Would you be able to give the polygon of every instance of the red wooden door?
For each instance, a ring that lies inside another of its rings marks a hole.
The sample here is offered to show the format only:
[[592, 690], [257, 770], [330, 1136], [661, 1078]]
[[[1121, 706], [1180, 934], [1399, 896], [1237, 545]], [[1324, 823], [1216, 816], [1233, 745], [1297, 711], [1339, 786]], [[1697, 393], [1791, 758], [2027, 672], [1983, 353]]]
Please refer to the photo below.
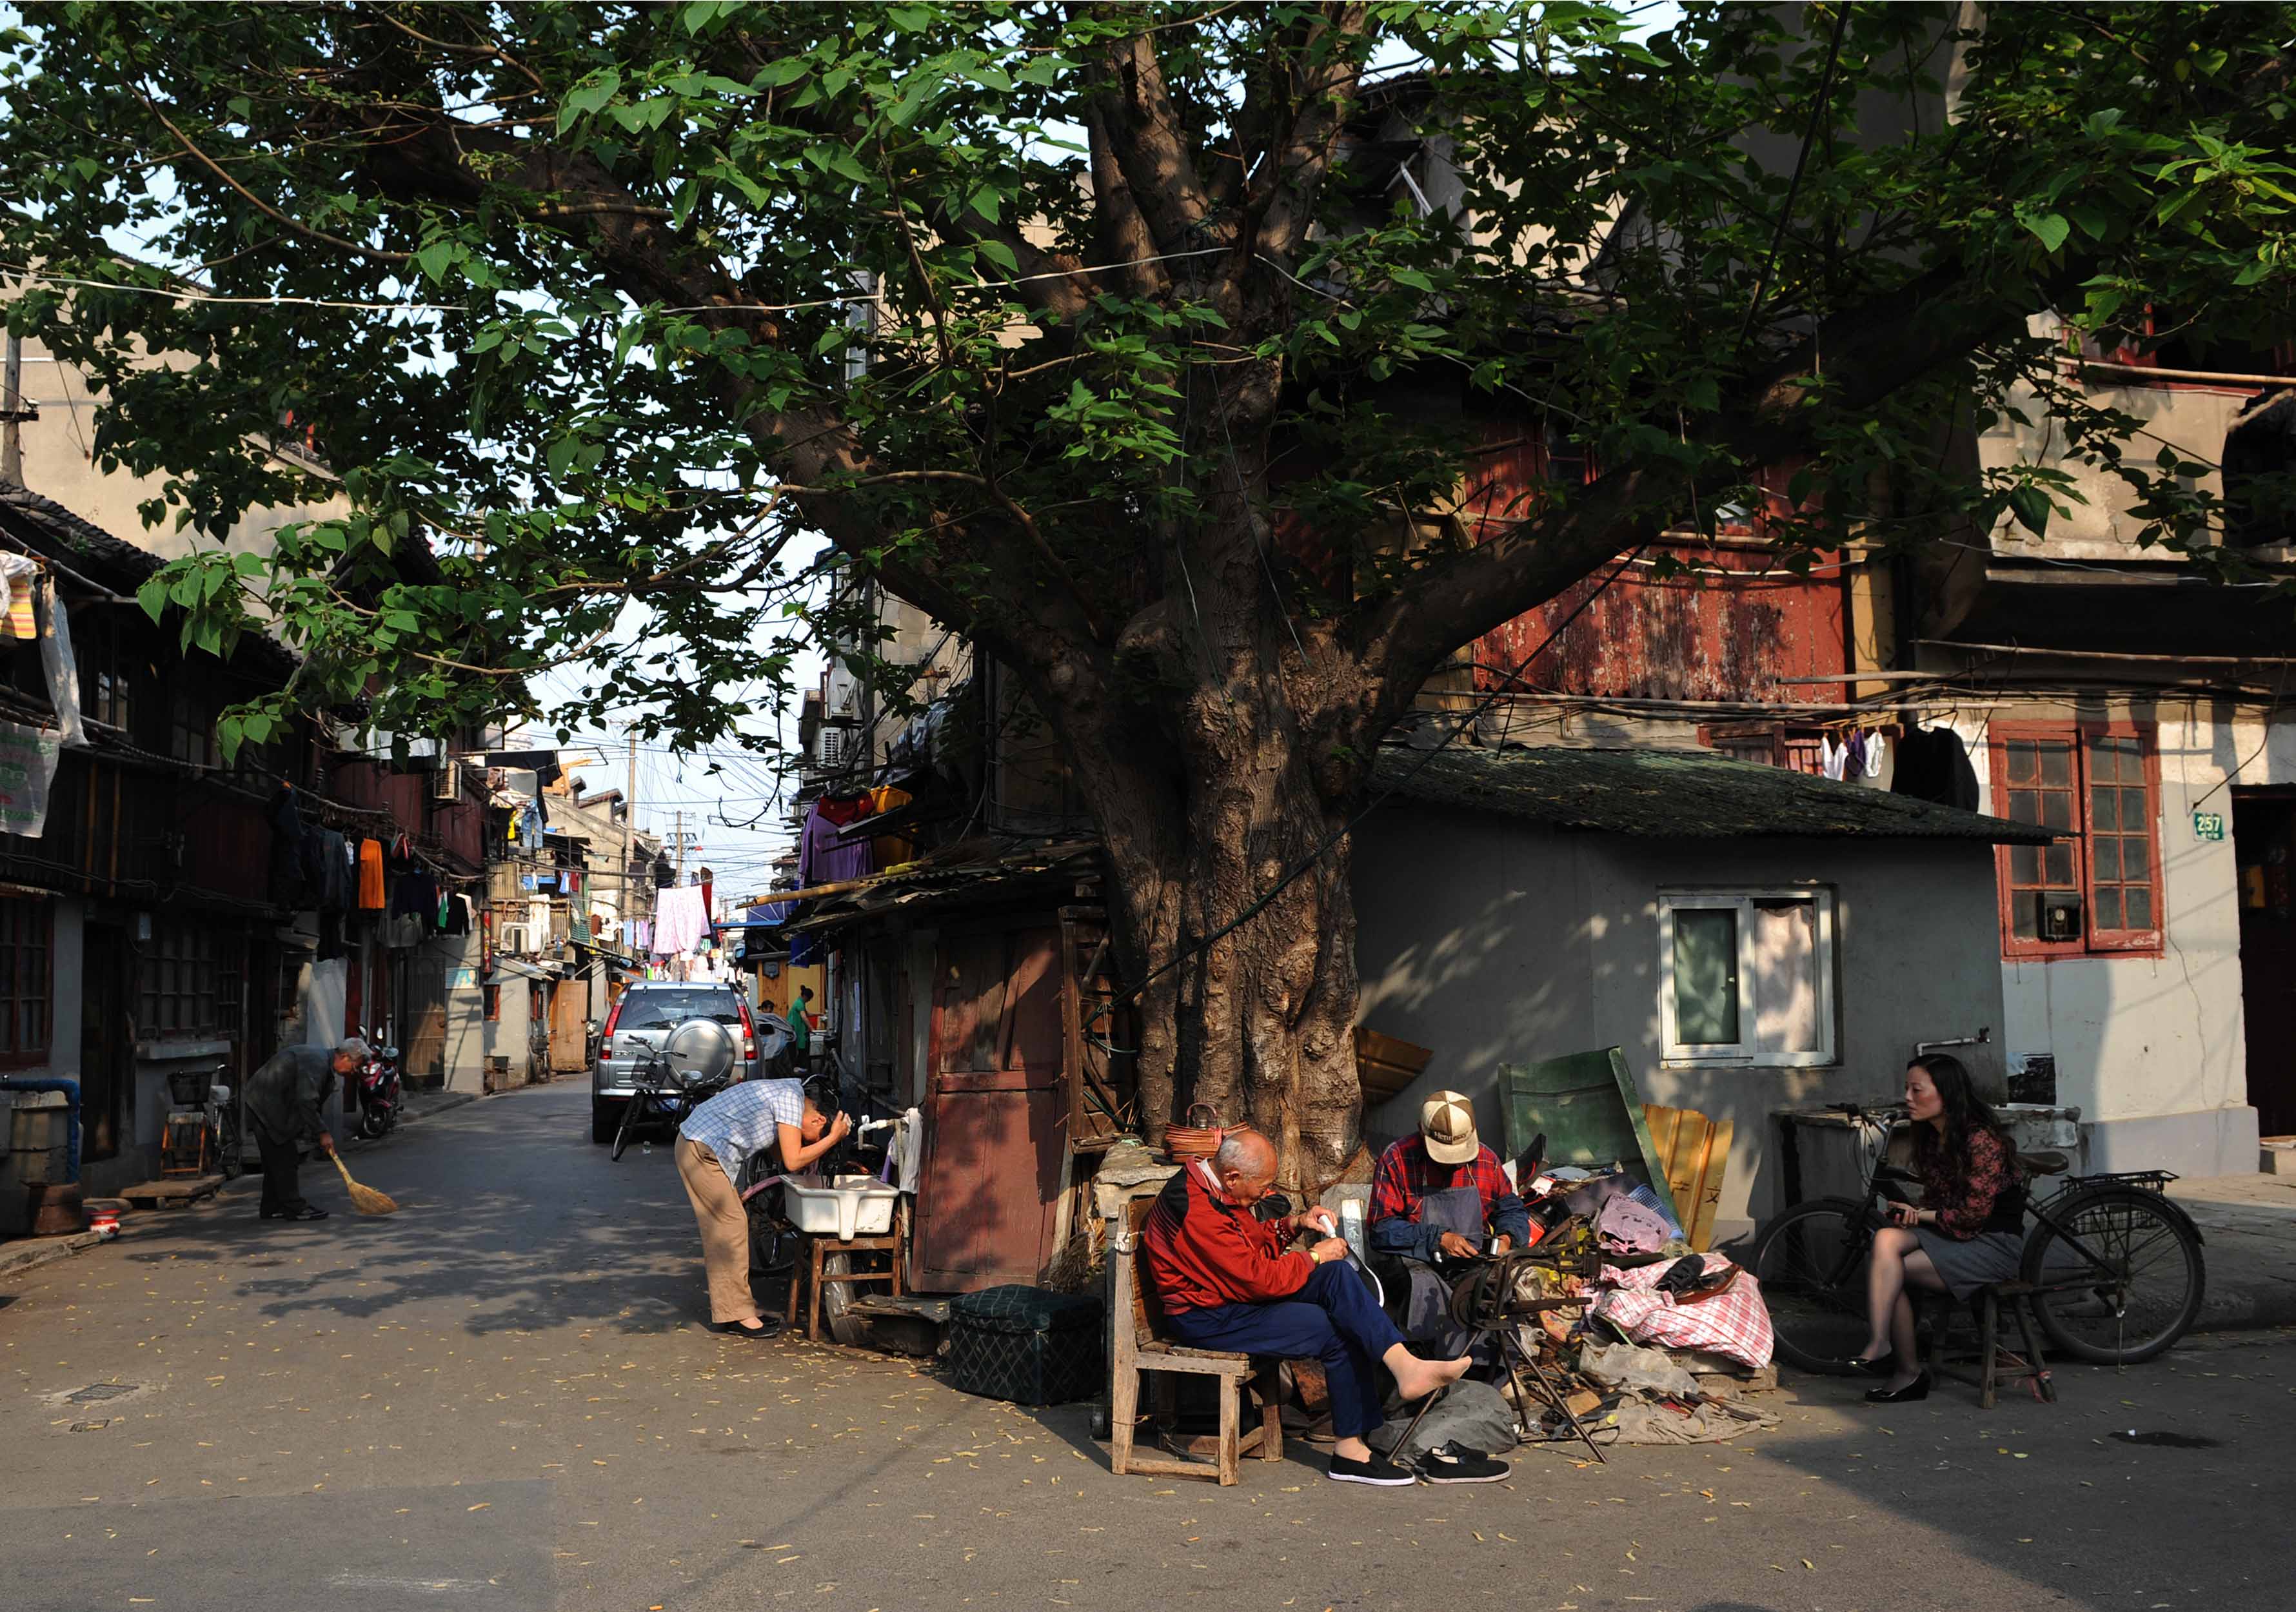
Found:
[[1008, 1282], [1033, 1283], [1051, 1256], [1067, 1152], [1059, 929], [1046, 925], [945, 933], [938, 949], [931, 1023], [925, 1148], [912, 1256], [913, 1284], [922, 1291], [969, 1291]]

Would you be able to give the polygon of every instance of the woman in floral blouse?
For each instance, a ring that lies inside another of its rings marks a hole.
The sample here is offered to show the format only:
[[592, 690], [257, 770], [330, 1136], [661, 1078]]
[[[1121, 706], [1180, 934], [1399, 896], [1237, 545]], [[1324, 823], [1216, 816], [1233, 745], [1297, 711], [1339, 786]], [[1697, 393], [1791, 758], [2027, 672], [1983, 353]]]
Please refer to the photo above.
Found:
[[1918, 1362], [1909, 1284], [1948, 1292], [1962, 1300], [1981, 1287], [2017, 1276], [2023, 1246], [2024, 1190], [2013, 1150], [1998, 1119], [1977, 1092], [1964, 1065], [1948, 1054], [1928, 1054], [1915, 1060], [1906, 1071], [1905, 1095], [1914, 1129], [1913, 1166], [1924, 1189], [1923, 1207], [1891, 1205], [1892, 1226], [1877, 1233], [1869, 1270], [1869, 1341], [1864, 1355], [1851, 1363], [1888, 1381], [1866, 1395], [1871, 1403], [1890, 1403], [1926, 1398], [1931, 1380]]

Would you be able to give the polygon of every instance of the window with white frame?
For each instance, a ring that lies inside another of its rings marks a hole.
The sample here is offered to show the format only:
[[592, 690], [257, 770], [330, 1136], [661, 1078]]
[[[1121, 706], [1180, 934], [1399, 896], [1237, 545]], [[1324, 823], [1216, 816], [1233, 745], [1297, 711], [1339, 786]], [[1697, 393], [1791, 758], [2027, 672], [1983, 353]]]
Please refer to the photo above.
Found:
[[1661, 1057], [1669, 1063], [1801, 1067], [1833, 1063], [1836, 1050], [1834, 898], [1832, 891], [1800, 887], [1735, 891], [1667, 893], [1659, 897]]

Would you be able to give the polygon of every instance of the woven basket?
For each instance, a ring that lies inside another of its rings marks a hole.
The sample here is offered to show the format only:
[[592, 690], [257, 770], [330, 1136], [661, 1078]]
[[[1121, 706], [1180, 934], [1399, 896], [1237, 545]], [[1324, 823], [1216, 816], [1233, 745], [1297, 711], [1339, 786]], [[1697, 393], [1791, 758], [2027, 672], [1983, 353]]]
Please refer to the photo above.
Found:
[[[1210, 1157], [1217, 1150], [1225, 1133], [1210, 1105], [1197, 1103], [1188, 1109], [1186, 1117], [1191, 1123], [1187, 1125], [1168, 1127], [1165, 1135], [1165, 1150], [1172, 1159], [1182, 1162]], [[1209, 1123], [1200, 1125], [1194, 1123], [1200, 1111], [1205, 1116]]]

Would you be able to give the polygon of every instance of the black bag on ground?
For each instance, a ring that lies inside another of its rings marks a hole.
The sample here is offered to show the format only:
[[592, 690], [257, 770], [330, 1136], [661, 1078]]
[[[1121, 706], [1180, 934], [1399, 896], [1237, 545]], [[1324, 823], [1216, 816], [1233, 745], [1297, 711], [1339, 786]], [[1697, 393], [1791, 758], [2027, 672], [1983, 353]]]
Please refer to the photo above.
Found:
[[1096, 1395], [1105, 1376], [1103, 1340], [1103, 1301], [1095, 1293], [1067, 1294], [1017, 1284], [991, 1288], [952, 1299], [947, 1366], [953, 1386], [970, 1394], [1030, 1405], [1064, 1403]]

